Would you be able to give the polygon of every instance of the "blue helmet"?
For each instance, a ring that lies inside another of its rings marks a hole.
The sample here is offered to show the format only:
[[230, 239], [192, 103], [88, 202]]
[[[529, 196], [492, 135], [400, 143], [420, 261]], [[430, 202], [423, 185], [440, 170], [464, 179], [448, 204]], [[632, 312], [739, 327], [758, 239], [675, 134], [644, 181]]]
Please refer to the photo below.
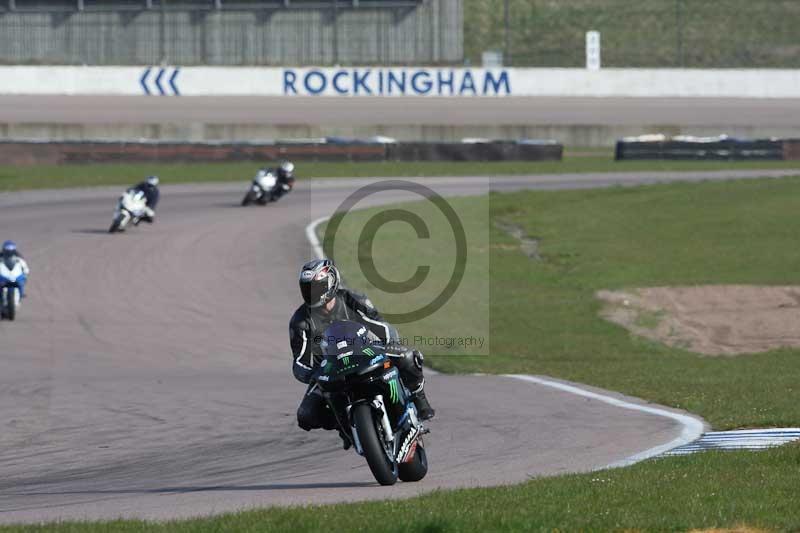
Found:
[[361, 324], [351, 321], [338, 321], [331, 324], [325, 331], [319, 344], [325, 356], [337, 356], [346, 352], [360, 353], [365, 349], [371, 346], [368, 334], [367, 328]]
[[10, 255], [16, 253], [17, 249], [16, 245], [13, 241], [9, 240], [8, 240], [3, 243], [2, 249], [2, 253], [5, 255]]

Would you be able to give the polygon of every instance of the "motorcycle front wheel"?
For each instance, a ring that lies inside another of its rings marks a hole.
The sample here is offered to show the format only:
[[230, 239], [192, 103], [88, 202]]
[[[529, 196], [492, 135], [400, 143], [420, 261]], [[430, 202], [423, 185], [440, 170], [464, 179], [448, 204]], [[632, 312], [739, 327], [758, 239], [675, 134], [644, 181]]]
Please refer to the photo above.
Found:
[[9, 289], [6, 289], [6, 299], [7, 303], [6, 308], [6, 318], [11, 321], [15, 321], [16, 309], [16, 291], [19, 289], [13, 288]]
[[377, 422], [374, 417], [372, 408], [368, 405], [362, 403], [355, 406], [352, 411], [352, 417], [365, 458], [373, 475], [378, 483], [386, 486], [395, 484], [398, 478], [398, 467], [395, 461], [389, 458], [377, 429]]
[[125, 218], [124, 214], [121, 213], [115, 217], [109, 229], [109, 233], [113, 233], [118, 231], [122, 231], [123, 227], [123, 222]]
[[242, 206], [246, 206], [250, 204], [254, 199], [254, 192], [251, 190], [249, 190], [244, 197], [241, 203]]

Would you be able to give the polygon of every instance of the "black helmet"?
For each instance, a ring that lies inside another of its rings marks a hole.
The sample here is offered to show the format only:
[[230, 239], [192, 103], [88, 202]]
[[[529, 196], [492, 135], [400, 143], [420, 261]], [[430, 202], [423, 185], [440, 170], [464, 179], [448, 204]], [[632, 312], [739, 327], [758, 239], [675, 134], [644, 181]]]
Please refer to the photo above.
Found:
[[320, 259], [308, 262], [302, 266], [299, 278], [299, 284], [302, 296], [306, 304], [312, 308], [321, 306], [325, 304], [335, 297], [340, 281], [340, 276], [337, 269], [331, 260], [327, 259]]
[[348, 352], [360, 354], [367, 348], [371, 347], [371, 343], [368, 336], [367, 328], [361, 324], [351, 321], [338, 321], [332, 323], [325, 331], [322, 336], [320, 346], [325, 356], [336, 356]]

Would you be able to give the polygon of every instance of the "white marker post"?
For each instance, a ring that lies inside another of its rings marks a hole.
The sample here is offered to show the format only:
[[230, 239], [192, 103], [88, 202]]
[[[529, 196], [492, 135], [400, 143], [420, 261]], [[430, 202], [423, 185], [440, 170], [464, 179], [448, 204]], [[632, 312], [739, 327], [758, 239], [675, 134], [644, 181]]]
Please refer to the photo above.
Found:
[[589, 70], [600, 70], [601, 66], [601, 54], [600, 33], [597, 31], [586, 31], [586, 68]]

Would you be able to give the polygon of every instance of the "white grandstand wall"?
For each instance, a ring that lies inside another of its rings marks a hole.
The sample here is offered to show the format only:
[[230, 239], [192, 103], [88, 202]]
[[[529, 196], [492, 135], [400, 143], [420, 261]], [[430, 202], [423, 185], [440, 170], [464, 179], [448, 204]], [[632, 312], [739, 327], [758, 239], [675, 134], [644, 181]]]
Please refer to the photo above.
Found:
[[371, 96], [467, 97], [551, 96], [568, 97], [671, 97], [800, 98], [800, 70], [765, 70], [615, 69], [600, 70], [515, 68], [503, 69], [402, 67], [292, 68], [222, 67], [82, 67], [60, 66], [1, 66], [0, 71], [0, 95], [145, 95], [147, 91], [156, 96], [173, 96], [175, 89], [182, 96], [315, 96], [348, 97]]

